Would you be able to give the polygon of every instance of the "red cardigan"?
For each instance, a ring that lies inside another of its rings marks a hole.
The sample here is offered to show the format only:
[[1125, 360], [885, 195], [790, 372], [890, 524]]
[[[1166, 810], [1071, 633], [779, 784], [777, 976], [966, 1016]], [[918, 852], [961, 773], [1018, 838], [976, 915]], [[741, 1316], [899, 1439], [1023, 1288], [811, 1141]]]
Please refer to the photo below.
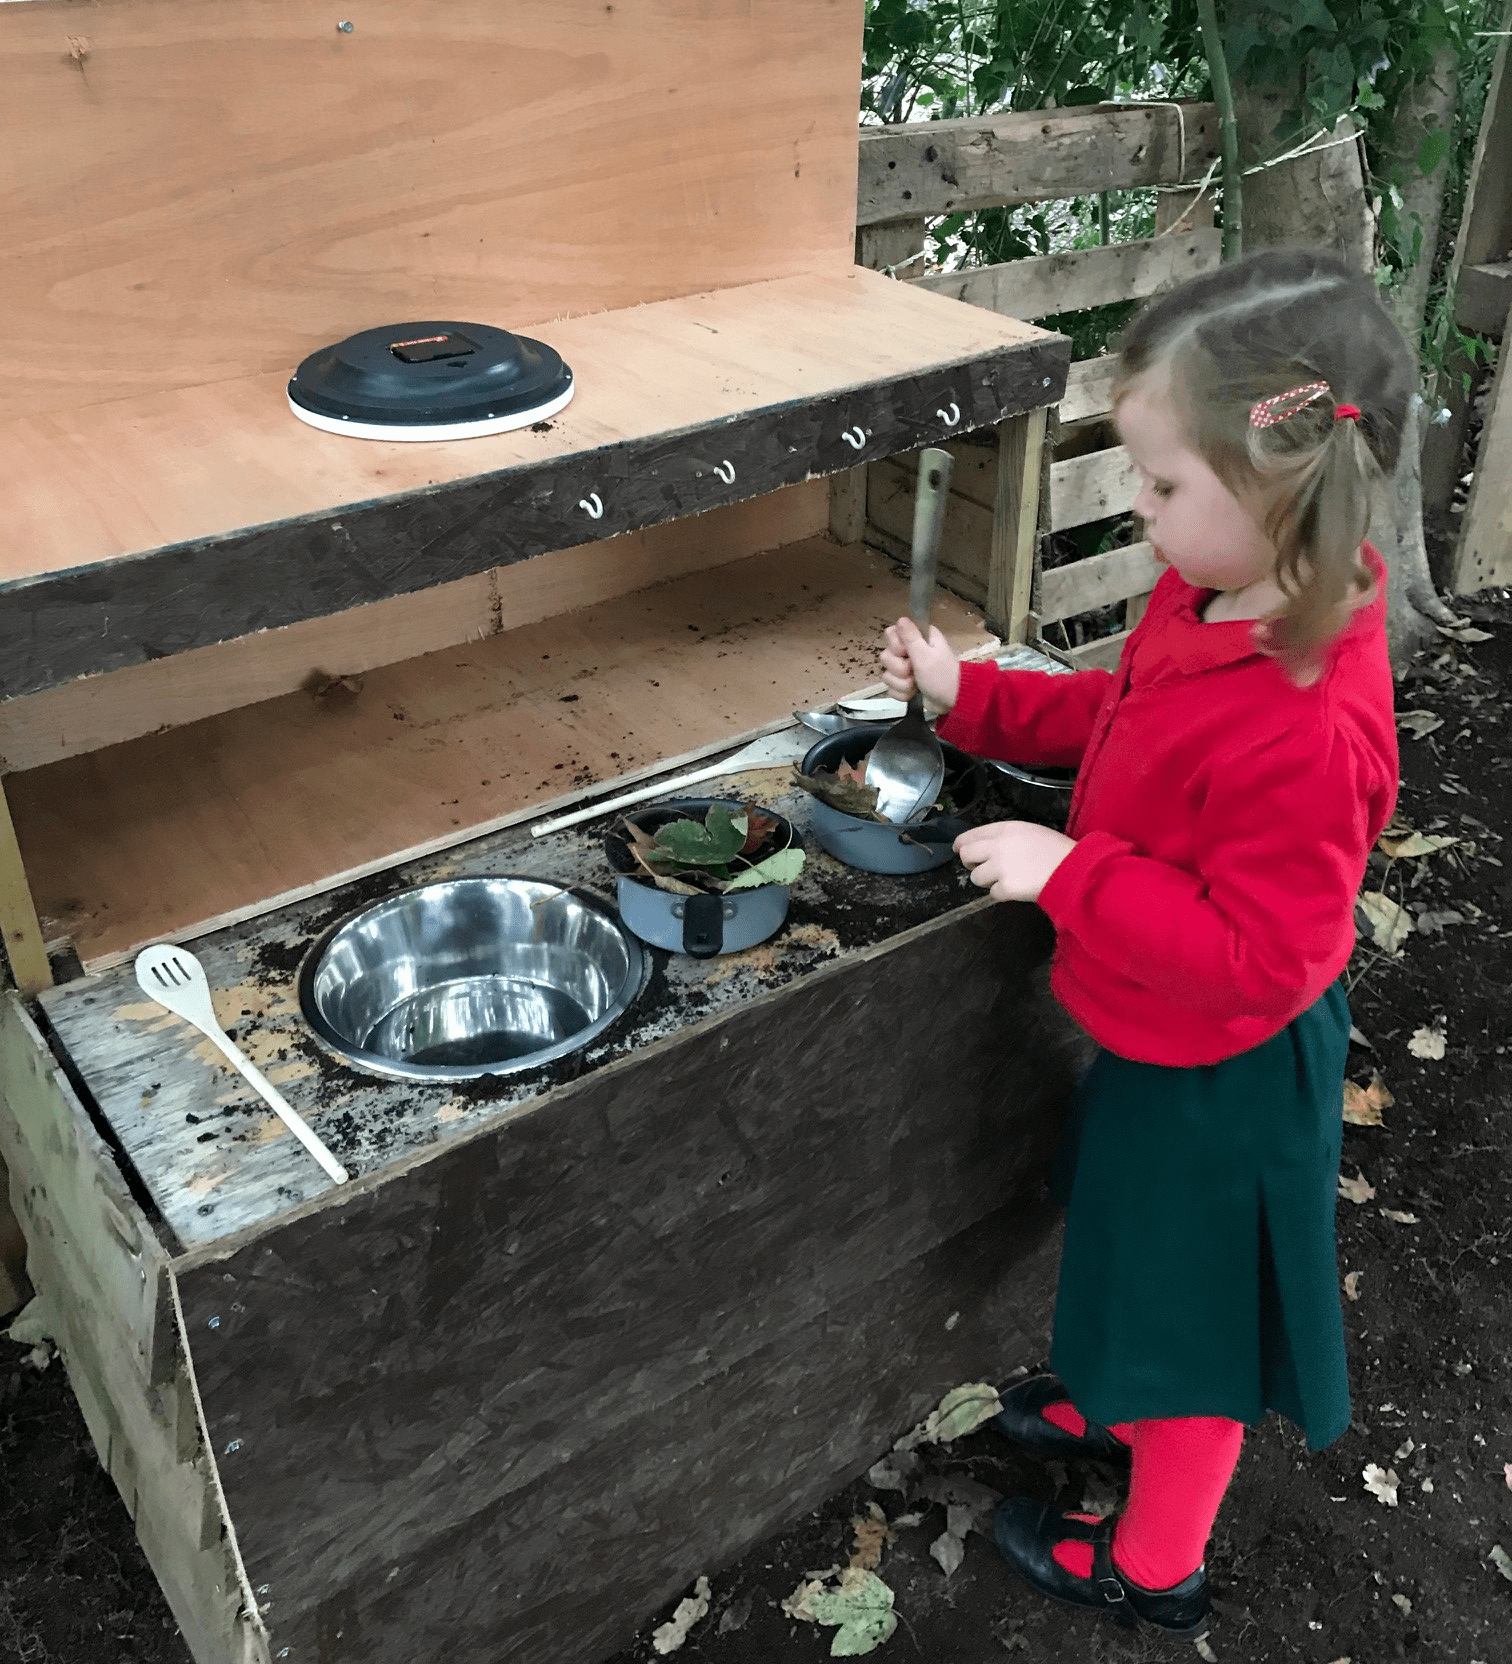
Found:
[[1384, 566], [1367, 545], [1379, 592], [1331, 646], [1321, 679], [1301, 689], [1253, 645], [1250, 622], [1204, 624], [1198, 612], [1209, 596], [1167, 570], [1125, 647], [1118, 670], [1056, 675], [963, 664], [960, 695], [938, 732], [963, 750], [1020, 762], [1080, 767], [1067, 830], [1077, 842], [1047, 883], [1039, 902], [1059, 931], [1051, 985], [1064, 1007], [1103, 1047], [1132, 1060], [1180, 1067], [1215, 1063], [1266, 1041], [1312, 1004], [1345, 967], [1354, 941], [1353, 908], [1368, 854], [1394, 806], [1399, 771], [1385, 630]]

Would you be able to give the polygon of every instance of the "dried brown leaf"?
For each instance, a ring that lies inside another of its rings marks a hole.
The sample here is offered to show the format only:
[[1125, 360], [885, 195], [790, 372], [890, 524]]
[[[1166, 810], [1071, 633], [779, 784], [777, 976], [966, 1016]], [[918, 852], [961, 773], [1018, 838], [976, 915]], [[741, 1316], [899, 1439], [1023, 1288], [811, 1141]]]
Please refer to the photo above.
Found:
[[872, 1569], [880, 1563], [885, 1545], [896, 1538], [884, 1519], [855, 1517], [851, 1522], [855, 1534], [853, 1548], [849, 1561], [850, 1568]]
[[1362, 1087], [1352, 1081], [1345, 1080], [1343, 1092], [1343, 1120], [1349, 1124], [1363, 1126], [1382, 1126], [1382, 1111], [1395, 1103], [1379, 1072], [1373, 1072], [1369, 1085]]
[[1343, 1280], [1344, 1291], [1347, 1298], [1351, 1301], [1357, 1301], [1359, 1297], [1358, 1287], [1363, 1273], [1357, 1270], [1346, 1274]]
[[795, 764], [794, 781], [799, 787], [838, 811], [866, 820], [877, 821], [883, 819], [876, 812], [878, 790], [851, 776], [821, 770], [812, 776], [805, 776]]
[[1363, 1204], [1373, 1199], [1376, 1193], [1374, 1188], [1365, 1178], [1362, 1172], [1352, 1179], [1347, 1178], [1340, 1174], [1338, 1182], [1338, 1192], [1339, 1196], [1355, 1204]]

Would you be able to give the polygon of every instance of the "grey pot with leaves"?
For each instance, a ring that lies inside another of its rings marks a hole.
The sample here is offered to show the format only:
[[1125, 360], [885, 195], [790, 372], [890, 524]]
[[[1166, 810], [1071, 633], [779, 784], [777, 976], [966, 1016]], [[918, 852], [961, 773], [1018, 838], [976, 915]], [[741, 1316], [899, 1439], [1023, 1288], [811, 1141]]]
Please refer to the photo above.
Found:
[[[977, 809], [985, 792], [985, 777], [978, 761], [948, 744], [942, 744], [946, 768], [944, 785], [954, 809], [950, 814], [934, 811], [903, 827], [848, 813], [815, 795], [809, 803], [809, 827], [822, 847], [848, 866], [880, 874], [909, 875], [936, 869], [955, 860], [954, 840], [971, 822], [966, 818]], [[820, 739], [805, 756], [797, 771], [808, 780], [822, 779], [842, 764], [860, 767], [887, 725], [857, 725]]]
[[618, 876], [618, 903], [622, 921], [638, 938], [654, 946], [700, 958], [740, 951], [766, 940], [782, 927], [788, 913], [791, 884], [804, 865], [801, 840], [789, 820], [768, 809], [758, 810], [766, 835], [760, 847], [742, 855], [741, 846], [756, 833], [747, 819], [748, 805], [728, 799], [682, 799], [654, 806], [624, 818], [604, 839], [606, 855]]

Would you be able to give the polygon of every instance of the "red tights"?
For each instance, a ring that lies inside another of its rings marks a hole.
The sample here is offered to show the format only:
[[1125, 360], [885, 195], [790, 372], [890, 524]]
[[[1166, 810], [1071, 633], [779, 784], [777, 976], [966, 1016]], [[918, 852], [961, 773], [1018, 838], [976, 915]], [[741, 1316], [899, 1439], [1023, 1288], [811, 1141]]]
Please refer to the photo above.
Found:
[[[1195, 1571], [1201, 1563], [1219, 1507], [1238, 1461], [1243, 1437], [1243, 1424], [1222, 1417], [1189, 1417], [1114, 1424], [1109, 1431], [1132, 1448], [1132, 1468], [1128, 1500], [1116, 1528], [1112, 1552], [1117, 1568], [1134, 1583], [1145, 1589], [1169, 1589]], [[1073, 1576], [1092, 1576], [1092, 1548], [1089, 1544], [1069, 1542], [1055, 1546], [1054, 1559]], [[1085, 1430], [1085, 1421], [1069, 1402], [1047, 1405], [1044, 1417], [1077, 1437]]]

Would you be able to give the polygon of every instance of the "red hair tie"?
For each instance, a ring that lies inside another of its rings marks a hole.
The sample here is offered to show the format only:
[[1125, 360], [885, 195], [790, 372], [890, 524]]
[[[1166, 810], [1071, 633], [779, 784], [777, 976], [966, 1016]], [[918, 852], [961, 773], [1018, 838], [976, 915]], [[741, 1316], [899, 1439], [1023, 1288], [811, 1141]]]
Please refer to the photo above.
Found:
[[1347, 419], [1358, 423], [1362, 415], [1361, 409], [1357, 406], [1350, 404], [1340, 404], [1335, 407], [1333, 414], [1335, 421]]

